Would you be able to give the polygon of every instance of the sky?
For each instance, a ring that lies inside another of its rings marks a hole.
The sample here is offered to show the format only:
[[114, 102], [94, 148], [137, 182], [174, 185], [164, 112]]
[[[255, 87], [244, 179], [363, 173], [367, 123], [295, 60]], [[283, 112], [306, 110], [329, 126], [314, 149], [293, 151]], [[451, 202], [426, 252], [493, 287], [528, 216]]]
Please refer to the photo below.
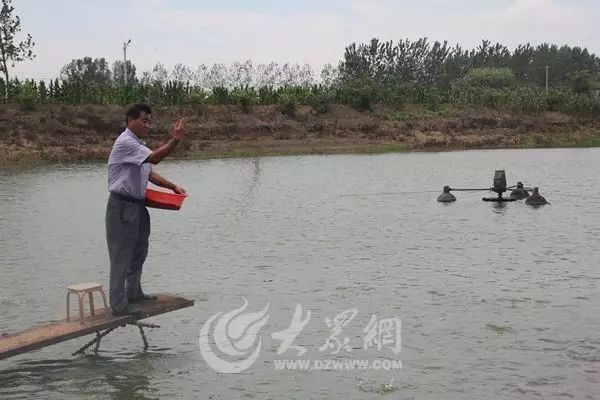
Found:
[[149, 70], [159, 61], [169, 69], [177, 63], [184, 63], [194, 68], [201, 64], [226, 63], [251, 59], [254, 63], [275, 62], [309, 63], [317, 70], [327, 63], [337, 64], [343, 55], [345, 46], [353, 42], [362, 43], [376, 37], [382, 40], [417, 39], [421, 37], [462, 45], [465, 49], [475, 47], [484, 39], [502, 43], [512, 48], [521, 43], [537, 44], [546, 42], [586, 47], [592, 52], [600, 54], [600, 37], [594, 27], [600, 16], [600, 2], [593, 0], [349, 0], [219, 0], [13, 0], [16, 14], [21, 17], [22, 32], [31, 33], [35, 42], [36, 60], [19, 63], [10, 72], [22, 78], [47, 79], [58, 76], [62, 67], [73, 59], [88, 56], [95, 58], [104, 57], [111, 63], [123, 59], [123, 42], [132, 39], [126, 55], [137, 67], [138, 72]]

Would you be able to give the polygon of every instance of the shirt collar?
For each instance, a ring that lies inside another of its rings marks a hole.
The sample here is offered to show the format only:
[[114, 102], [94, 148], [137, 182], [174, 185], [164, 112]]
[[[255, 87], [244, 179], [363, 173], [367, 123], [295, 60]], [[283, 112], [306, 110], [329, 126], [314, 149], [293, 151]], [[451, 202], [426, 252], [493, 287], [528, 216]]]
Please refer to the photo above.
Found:
[[126, 128], [124, 132], [125, 133], [139, 142], [140, 144], [145, 145], [145, 141], [142, 140], [138, 137], [131, 131], [127, 128]]

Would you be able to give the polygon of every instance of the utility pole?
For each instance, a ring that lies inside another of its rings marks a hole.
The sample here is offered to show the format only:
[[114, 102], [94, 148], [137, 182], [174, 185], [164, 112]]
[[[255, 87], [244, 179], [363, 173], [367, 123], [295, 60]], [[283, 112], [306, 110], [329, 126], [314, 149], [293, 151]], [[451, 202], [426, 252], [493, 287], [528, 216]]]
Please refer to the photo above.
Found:
[[548, 94], [549, 88], [549, 70], [550, 66], [548, 65], [545, 66], [546, 74], [545, 87], [546, 91], [546, 95]]
[[123, 44], [124, 60], [124, 83], [127, 87], [128, 81], [128, 75], [127, 60], [127, 56], [126, 54], [127, 48], [131, 42], [131, 39], [128, 40], [128, 41]]

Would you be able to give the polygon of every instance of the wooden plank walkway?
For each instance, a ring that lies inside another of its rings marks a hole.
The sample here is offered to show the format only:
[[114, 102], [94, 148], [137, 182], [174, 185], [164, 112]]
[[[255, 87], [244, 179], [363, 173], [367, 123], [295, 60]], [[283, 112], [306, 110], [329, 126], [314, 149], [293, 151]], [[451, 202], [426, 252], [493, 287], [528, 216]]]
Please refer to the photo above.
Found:
[[96, 310], [96, 315], [86, 317], [82, 325], [77, 317], [69, 322], [65, 320], [57, 321], [5, 336], [0, 336], [0, 360], [13, 356], [72, 339], [94, 333], [101, 330], [113, 328], [153, 316], [192, 306], [195, 301], [167, 294], [159, 294], [157, 300], [135, 304], [137, 308], [143, 311], [142, 316], [111, 316], [107, 318], [104, 309]]

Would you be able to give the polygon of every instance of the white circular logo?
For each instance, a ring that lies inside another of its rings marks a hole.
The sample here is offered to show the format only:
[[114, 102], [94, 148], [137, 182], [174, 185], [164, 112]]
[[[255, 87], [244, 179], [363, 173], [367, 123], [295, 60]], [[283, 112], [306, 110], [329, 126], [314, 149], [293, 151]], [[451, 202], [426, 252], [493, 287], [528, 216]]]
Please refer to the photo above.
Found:
[[[222, 315], [222, 311], [214, 315], [201, 327], [199, 334], [199, 348], [204, 359], [211, 368], [220, 373], [239, 373], [249, 368], [259, 356], [263, 341], [258, 337], [258, 332], [266, 323], [269, 317], [267, 312], [269, 304], [260, 312], [244, 313], [248, 305], [247, 299], [243, 298], [244, 304], [240, 307], [226, 313]], [[215, 353], [211, 345], [210, 336], [220, 354]], [[214, 320], [217, 324], [212, 327]]]

